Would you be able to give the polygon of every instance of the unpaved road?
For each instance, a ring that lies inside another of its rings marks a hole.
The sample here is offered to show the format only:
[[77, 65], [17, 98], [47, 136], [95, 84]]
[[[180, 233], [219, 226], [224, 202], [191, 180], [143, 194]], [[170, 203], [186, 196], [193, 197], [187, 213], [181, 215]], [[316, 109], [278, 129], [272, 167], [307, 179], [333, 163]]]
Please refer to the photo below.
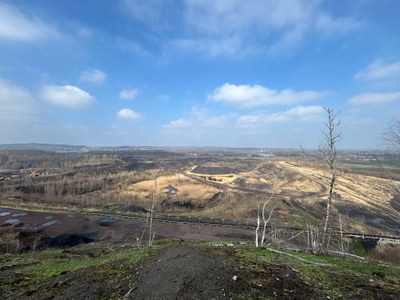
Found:
[[156, 260], [143, 268], [138, 275], [138, 288], [134, 294], [133, 299], [230, 299], [229, 294], [233, 287], [234, 283], [233, 277], [235, 275], [232, 269], [224, 258], [220, 256], [212, 255], [206, 249], [185, 247], [181, 246], [175, 246], [166, 249]]

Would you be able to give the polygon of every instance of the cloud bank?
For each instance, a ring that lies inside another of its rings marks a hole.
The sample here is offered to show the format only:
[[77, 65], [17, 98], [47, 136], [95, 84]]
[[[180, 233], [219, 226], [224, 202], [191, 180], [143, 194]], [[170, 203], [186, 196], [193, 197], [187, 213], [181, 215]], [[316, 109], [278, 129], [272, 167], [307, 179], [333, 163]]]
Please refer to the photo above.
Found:
[[136, 98], [138, 94], [138, 90], [136, 89], [122, 89], [119, 94], [119, 98], [125, 100], [132, 100]]
[[41, 95], [44, 99], [50, 103], [60, 106], [68, 108], [84, 108], [90, 106], [95, 103], [95, 98], [87, 92], [77, 87], [69, 85], [60, 86], [52, 85], [45, 85], [41, 91]]
[[102, 71], [98, 69], [88, 69], [90, 70], [83, 71], [80, 76], [81, 81], [85, 81], [93, 84], [100, 85], [104, 83], [107, 77], [107, 74]]
[[378, 105], [387, 104], [395, 102], [400, 102], [400, 92], [388, 92], [386, 93], [366, 93], [360, 94], [351, 98], [347, 101], [347, 104], [351, 106], [359, 106]]
[[390, 79], [396, 77], [400, 79], [400, 61], [395, 62], [391, 63], [386, 63], [382, 60], [377, 60], [369, 65], [366, 69], [355, 74], [354, 77], [355, 79], [370, 80], [381, 80]]
[[238, 118], [237, 123], [237, 127], [242, 129], [253, 128], [257, 128], [267, 125], [265, 124], [284, 122], [300, 121], [305, 122], [314, 121], [320, 118], [324, 111], [323, 107], [319, 106], [298, 106], [293, 108], [286, 111], [276, 113], [268, 114], [255, 114], [242, 116]]
[[35, 41], [58, 37], [60, 35], [57, 30], [45, 22], [41, 19], [35, 16], [29, 16], [25, 14], [15, 7], [14, 6], [3, 3], [0, 2], [0, 40], [2, 39], [23, 42], [35, 42]]
[[290, 89], [279, 91], [267, 88], [260, 85], [237, 85], [226, 83], [223, 85], [215, 89], [208, 97], [207, 99], [228, 104], [251, 108], [259, 106], [272, 105], [281, 105], [292, 104], [320, 99], [328, 95], [328, 92], [319, 92], [310, 90], [298, 92]]
[[32, 119], [37, 112], [37, 109], [35, 105], [35, 102], [32, 96], [28, 91], [23, 88], [16, 85], [4, 79], [0, 79], [0, 123], [3, 121], [19, 121], [17, 122], [26, 121]]

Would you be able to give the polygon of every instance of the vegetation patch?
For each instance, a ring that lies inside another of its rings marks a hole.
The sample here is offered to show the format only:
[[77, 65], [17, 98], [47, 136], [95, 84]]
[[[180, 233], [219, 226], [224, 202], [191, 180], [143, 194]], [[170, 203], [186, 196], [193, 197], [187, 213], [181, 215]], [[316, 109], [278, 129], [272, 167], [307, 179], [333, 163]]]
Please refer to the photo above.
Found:
[[[78, 291], [88, 289], [83, 294], [93, 298], [98, 293], [103, 300], [111, 296], [115, 292], [125, 290], [129, 286], [121, 284], [125, 277], [129, 277], [140, 261], [144, 261], [155, 254], [169, 242], [158, 244], [151, 248], [137, 248], [130, 244], [89, 244], [63, 250], [59, 249], [49, 249], [40, 251], [2, 256], [0, 260], [0, 267], [2, 271], [0, 277], [0, 293], [7, 299], [35, 298], [39, 295], [49, 297], [60, 294], [64, 294], [66, 299], [76, 298]], [[109, 286], [110, 292], [105, 293], [98, 288], [103, 284]], [[67, 286], [77, 291], [66, 291]]]
[[343, 257], [260, 248], [250, 244], [235, 244], [221, 241], [207, 242], [179, 242], [168, 240], [155, 241], [154, 247], [135, 248], [131, 244], [117, 243], [98, 243], [82, 245], [67, 249], [51, 249], [28, 253], [4, 255], [0, 258], [0, 292], [6, 299], [42, 299], [56, 296], [61, 299], [94, 298], [98, 299], [145, 298], [160, 299], [173, 298], [264, 299], [274, 298], [285, 299], [345, 299], [349, 298], [370, 299], [398, 299], [400, 295], [400, 272], [398, 267], [383, 265], [364, 260], [356, 260]]
[[[296, 284], [292, 285], [292, 289], [305, 288], [304, 293], [310, 293], [311, 298], [328, 297], [332, 299], [341, 298], [351, 298], [353, 297], [367, 299], [374, 298], [394, 299], [400, 296], [400, 268], [393, 266], [387, 266], [365, 260], [360, 261], [342, 257], [338, 257], [326, 255], [315, 255], [310, 253], [298, 252], [287, 252], [264, 249], [258, 249], [251, 245], [238, 246], [236, 258], [236, 263], [246, 266], [246, 270], [253, 269], [253, 275], [257, 274], [261, 275], [265, 273], [265, 269], [271, 270], [277, 270], [277, 266], [280, 271], [271, 275], [285, 280], [285, 277], [296, 278]], [[281, 294], [281, 298], [290, 299], [289, 294]]]

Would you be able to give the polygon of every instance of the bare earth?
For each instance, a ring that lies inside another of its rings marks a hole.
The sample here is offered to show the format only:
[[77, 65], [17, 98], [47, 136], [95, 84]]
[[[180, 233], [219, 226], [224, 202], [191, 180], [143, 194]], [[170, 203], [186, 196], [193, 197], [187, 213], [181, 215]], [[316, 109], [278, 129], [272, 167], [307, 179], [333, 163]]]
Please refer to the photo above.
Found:
[[227, 261], [221, 256], [212, 255], [205, 250], [207, 249], [192, 248], [180, 246], [175, 246], [166, 249], [157, 259], [140, 270], [138, 274], [138, 284], [139, 288], [134, 293], [133, 299], [230, 299], [229, 294], [232, 290], [234, 281], [233, 279], [234, 274]]
[[[32, 246], [36, 236], [39, 240], [48, 237], [55, 237], [67, 234], [74, 234], [98, 241], [119, 241], [123, 240], [134, 241], [141, 236], [145, 226], [145, 221], [125, 220], [111, 220], [114, 222], [105, 224], [101, 221], [108, 218], [96, 216], [80, 214], [58, 214], [46, 212], [37, 212], [18, 210], [6, 208], [0, 208], [0, 231], [7, 230], [10, 226], [6, 225], [8, 220], [18, 220], [19, 224], [19, 230], [24, 233], [26, 246]], [[154, 223], [153, 228], [157, 239], [170, 238], [180, 240], [214, 240], [251, 241], [253, 237], [253, 232], [248, 230], [216, 227], [211, 226], [191, 225], [168, 223]]]

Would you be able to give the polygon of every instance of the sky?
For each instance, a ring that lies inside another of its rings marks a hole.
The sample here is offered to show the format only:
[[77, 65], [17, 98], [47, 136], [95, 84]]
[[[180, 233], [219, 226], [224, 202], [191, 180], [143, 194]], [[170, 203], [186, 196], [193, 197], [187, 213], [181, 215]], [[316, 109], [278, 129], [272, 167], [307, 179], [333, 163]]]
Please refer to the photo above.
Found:
[[208, 146], [274, 148], [316, 148], [322, 141], [327, 107], [338, 113], [342, 138], [336, 147], [346, 149], [373, 149], [382, 147], [382, 134], [391, 122], [400, 117], [400, 0], [350, 0], [346, 1], [300, 0], [79, 0], [0, 1], [0, 143], [48, 143], [99, 146]]

